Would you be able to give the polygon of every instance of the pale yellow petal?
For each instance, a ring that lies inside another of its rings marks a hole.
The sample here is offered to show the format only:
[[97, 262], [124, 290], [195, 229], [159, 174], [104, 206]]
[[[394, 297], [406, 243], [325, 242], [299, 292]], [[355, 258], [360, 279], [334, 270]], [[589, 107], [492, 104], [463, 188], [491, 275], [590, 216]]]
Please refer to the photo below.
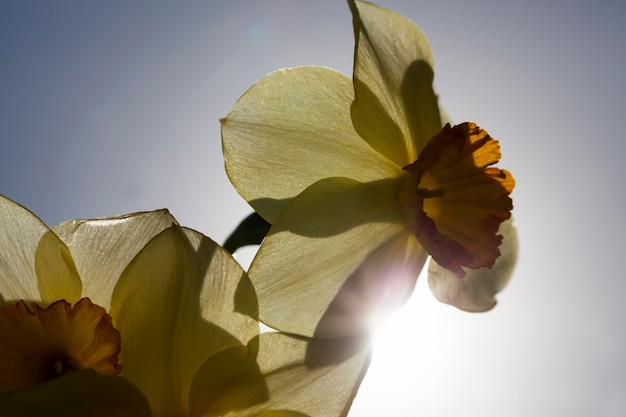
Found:
[[517, 258], [518, 248], [517, 230], [511, 218], [501, 224], [498, 233], [504, 237], [500, 248], [501, 256], [497, 258], [493, 268], [465, 269], [466, 277], [460, 278], [451, 271], [442, 267], [432, 259], [429, 264], [429, 285], [436, 298], [440, 301], [454, 306], [462, 310], [470, 312], [483, 312], [492, 309], [496, 304], [495, 295], [504, 288], [512, 275]]
[[310, 415], [296, 411], [290, 410], [265, 410], [267, 411], [262, 411], [254, 414], [250, 417], [310, 417]]
[[228, 175], [237, 190], [270, 224], [287, 201], [316, 181], [326, 177], [341, 176], [355, 179], [362, 182], [368, 182], [396, 176], [400, 168], [373, 150], [355, 132], [350, 119], [350, 104], [354, 98], [350, 79], [330, 69], [315, 67], [301, 67], [274, 72], [250, 88], [237, 102], [227, 117], [222, 120], [222, 136], [225, 162]]
[[[250, 347], [244, 345], [228, 349], [212, 356], [204, 362], [194, 377], [190, 391], [189, 415], [193, 417], [198, 416], [221, 416], [231, 411], [239, 411], [268, 400], [269, 394], [265, 379], [256, 360], [258, 351], [258, 339], [254, 338]], [[240, 392], [246, 388], [246, 395], [232, 396], [233, 392]]]
[[242, 350], [237, 356], [242, 360], [238, 364], [230, 362], [229, 370], [234, 368], [238, 371], [222, 373], [224, 367], [222, 362], [215, 360], [206, 362], [194, 380], [191, 399], [193, 412], [190, 416], [218, 417], [304, 417], [338, 417], [346, 415], [369, 363], [369, 350], [360, 339], [347, 339], [325, 340], [300, 338], [280, 333], [264, 333], [250, 343], [248, 356], [244, 358]]
[[[362, 334], [372, 330], [406, 302], [413, 291], [417, 279], [426, 261], [428, 255], [418, 242], [413, 233], [405, 229], [369, 254], [357, 270], [348, 277], [335, 296], [320, 320], [315, 331], [315, 336], [320, 338], [343, 336], [347, 334]], [[349, 249], [346, 254], [350, 254]]]
[[212, 241], [196, 232], [173, 226], [158, 235], [143, 248], [123, 273], [113, 293], [110, 313], [122, 338], [120, 361], [123, 367], [121, 374], [142, 390], [150, 402], [155, 416], [187, 415], [189, 387], [193, 376], [204, 361], [214, 354], [229, 348], [243, 345], [258, 333], [258, 323], [249, 315], [256, 316], [256, 296], [245, 273], [229, 254]]
[[420, 29], [408, 19], [392, 11], [370, 3], [348, 0], [352, 11], [356, 43], [353, 79], [356, 99], [352, 107], [352, 119], [357, 132], [374, 148], [401, 166], [407, 165], [415, 160], [427, 141], [442, 128], [436, 96], [432, 88], [434, 62], [428, 41]]
[[65, 299], [73, 304], [81, 297], [81, 283], [69, 250], [63, 242], [37, 217], [30, 211], [5, 197], [0, 196], [0, 307], [5, 301], [22, 299], [41, 302], [44, 306], [59, 299]]
[[97, 304], [108, 310], [113, 289], [123, 270], [142, 248], [156, 235], [176, 222], [166, 209], [156, 211], [130, 214], [122, 216], [108, 218], [84, 220], [73, 220], [62, 223], [54, 228], [55, 233], [65, 242], [70, 249], [82, 280], [83, 290], [83, 296], [88, 297]]
[[[362, 271], [358, 269], [372, 253], [406, 230], [404, 212], [397, 206], [397, 199], [391, 197], [368, 184], [362, 184], [346, 178], [328, 178], [312, 185], [290, 202], [276, 220], [250, 266], [249, 275], [255, 286], [259, 299], [260, 317], [268, 325], [277, 329], [306, 336], [337, 337], [363, 333], [362, 319], [349, 326], [337, 326], [342, 320], [335, 320], [336, 316], [327, 317], [323, 324], [319, 323], [336, 296], [345, 289], [342, 297], [367, 305], [368, 298], [353, 290], [362, 288], [361, 279]], [[353, 284], [345, 284], [352, 275]]]
[[46, 383], [37, 385], [29, 389], [0, 393], [0, 416], [7, 417], [66, 417], [70, 416], [95, 417], [115, 416], [124, 417], [151, 417], [150, 409], [146, 399], [139, 390], [123, 378], [119, 377], [101, 375], [91, 370], [80, 370], [52, 380]]

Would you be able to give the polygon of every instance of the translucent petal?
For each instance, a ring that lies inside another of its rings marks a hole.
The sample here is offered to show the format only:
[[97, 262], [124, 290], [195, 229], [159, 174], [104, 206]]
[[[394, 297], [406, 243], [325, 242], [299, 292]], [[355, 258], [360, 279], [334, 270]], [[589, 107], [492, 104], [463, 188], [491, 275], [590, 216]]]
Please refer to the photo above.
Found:
[[[369, 363], [369, 351], [359, 339], [346, 339], [326, 340], [299, 338], [280, 333], [264, 333], [250, 343], [245, 357], [244, 349], [206, 362], [194, 380], [191, 399], [193, 415], [229, 417], [255, 416], [260, 417], [345, 416], [350, 406]], [[226, 369], [237, 369], [237, 372], [221, 372]], [[240, 358], [239, 362], [233, 362], [233, 358]], [[230, 366], [224, 367], [224, 360]]]
[[108, 310], [113, 289], [123, 270], [142, 248], [158, 233], [176, 223], [174, 219], [166, 209], [150, 212], [137, 213], [116, 217], [85, 220], [73, 220], [62, 223], [54, 228], [55, 233], [67, 244], [71, 251], [82, 281], [83, 289], [83, 294], [97, 304]]
[[334, 337], [363, 333], [363, 329], [353, 322], [354, 327], [335, 327], [330, 325], [334, 321], [329, 318], [325, 321], [329, 326], [317, 327], [319, 322], [348, 278], [354, 274], [372, 252], [405, 231], [405, 214], [398, 206], [398, 201], [368, 184], [362, 184], [346, 178], [329, 178], [316, 182], [290, 202], [276, 220], [248, 270], [258, 294], [261, 319], [270, 326], [283, 331], [309, 336]]
[[43, 306], [59, 299], [65, 299], [73, 304], [81, 297], [81, 283], [69, 250], [63, 242], [38, 218], [31, 211], [0, 195], [0, 307], [6, 301], [23, 299], [33, 301], [41, 301]]
[[340, 288], [322, 317], [315, 331], [315, 336], [321, 338], [363, 334], [373, 329], [391, 313], [404, 304], [413, 291], [417, 279], [426, 261], [428, 255], [411, 232], [405, 229], [369, 254], [357, 270], [351, 274]]
[[150, 402], [154, 416], [187, 415], [189, 387], [193, 376], [204, 361], [212, 355], [228, 348], [243, 345], [258, 333], [258, 324], [255, 319], [257, 306], [255, 294], [244, 272], [229, 254], [212, 241], [196, 232], [173, 226], [158, 235], [143, 248], [123, 273], [113, 293], [111, 304], [111, 316], [122, 337], [122, 349], [120, 358], [123, 368], [121, 374], [142, 390]]
[[454, 306], [462, 310], [470, 312], [483, 312], [492, 309], [496, 304], [495, 295], [504, 288], [511, 276], [517, 259], [518, 247], [517, 230], [511, 218], [501, 224], [498, 233], [504, 237], [500, 248], [501, 256], [497, 258], [493, 268], [465, 269], [466, 277], [460, 278], [451, 271], [442, 267], [431, 259], [429, 265], [429, 285], [436, 298], [440, 301]]
[[147, 417], [151, 416], [149, 405], [146, 399], [137, 388], [121, 377], [106, 376], [100, 375], [91, 370], [82, 370], [69, 373], [62, 377], [54, 379], [46, 383], [37, 385], [29, 389], [0, 393], [0, 416], [38, 417], [92, 416]]
[[354, 95], [349, 78], [330, 69], [315, 67], [302, 67], [274, 72], [257, 83], [239, 99], [227, 117], [222, 120], [222, 138], [227, 173], [238, 191], [270, 224], [288, 200], [316, 181], [325, 177], [340, 176], [352, 178], [362, 182], [368, 182], [395, 176], [400, 168], [370, 148], [355, 132], [350, 119], [349, 107]]
[[352, 11], [356, 43], [353, 79], [356, 99], [352, 106], [351, 115], [356, 130], [372, 147], [399, 165], [404, 166], [414, 161], [426, 142], [441, 129], [441, 121], [436, 97], [432, 88], [434, 62], [428, 41], [420, 29], [408, 19], [392, 11], [370, 3], [348, 0]]

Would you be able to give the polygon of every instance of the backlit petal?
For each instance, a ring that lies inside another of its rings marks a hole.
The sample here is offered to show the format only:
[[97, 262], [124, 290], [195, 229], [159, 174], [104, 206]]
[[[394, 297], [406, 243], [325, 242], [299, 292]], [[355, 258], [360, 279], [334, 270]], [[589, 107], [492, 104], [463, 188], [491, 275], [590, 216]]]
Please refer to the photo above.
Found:
[[405, 230], [404, 213], [396, 200], [368, 184], [362, 184], [346, 178], [328, 178], [312, 185], [290, 202], [276, 220], [250, 266], [249, 273], [259, 296], [260, 318], [270, 326], [283, 331], [309, 336], [335, 337], [362, 333], [363, 329], [358, 327], [331, 327], [318, 329], [318, 323], [348, 278], [355, 273], [369, 255]]
[[204, 364], [194, 381], [192, 392], [193, 416], [218, 417], [242, 417], [246, 416], [265, 417], [291, 417], [314, 416], [337, 417], [346, 415], [369, 363], [369, 351], [359, 339], [324, 340], [299, 338], [279, 333], [264, 333], [250, 343], [245, 362], [243, 349], [234, 354], [224, 355], [218, 359], [226, 361], [239, 357], [243, 362], [229, 364], [228, 369], [237, 369], [237, 372], [224, 372], [224, 363], [214, 359]]
[[85, 220], [73, 220], [61, 223], [54, 228], [55, 233], [64, 241], [71, 251], [82, 281], [84, 294], [97, 304], [108, 310], [113, 289], [123, 270], [142, 248], [158, 233], [176, 223], [174, 219], [166, 209], [151, 212], [137, 213], [116, 217]]
[[356, 42], [353, 79], [356, 99], [351, 109], [352, 119], [357, 132], [374, 148], [401, 166], [405, 166], [415, 160], [419, 152], [430, 138], [441, 129], [441, 121], [436, 97], [432, 88], [434, 62], [428, 41], [420, 29], [408, 19], [392, 11], [370, 3], [350, 0], [349, 4], [352, 11]]
[[121, 417], [151, 417], [150, 409], [146, 399], [139, 390], [123, 378], [119, 377], [101, 375], [90, 369], [73, 372], [44, 384], [36, 385], [29, 389], [8, 392], [0, 394], [0, 416], [39, 417], [65, 417], [69, 416], [96, 417], [112, 416]]
[[426, 261], [428, 255], [411, 232], [405, 229], [369, 254], [356, 271], [350, 275], [339, 289], [321, 319], [315, 331], [315, 336], [323, 338], [363, 334], [372, 330], [383, 321], [393, 312], [404, 304], [413, 291], [417, 279]]
[[5, 197], [0, 196], [0, 307], [7, 301], [23, 299], [33, 301], [41, 301], [43, 306], [59, 299], [65, 299], [71, 303], [77, 302], [81, 295], [81, 283], [69, 249], [43, 222], [30, 211]]
[[193, 375], [208, 357], [228, 348], [243, 345], [258, 333], [258, 323], [249, 315], [256, 316], [256, 299], [252, 288], [244, 272], [229, 254], [212, 241], [196, 232], [173, 226], [159, 234], [143, 248], [123, 273], [113, 293], [111, 311], [115, 327], [120, 331], [123, 343], [120, 360], [123, 366], [122, 375], [142, 390], [150, 402], [155, 416], [187, 415], [189, 388]]
[[227, 117], [222, 120], [222, 133], [225, 162], [228, 175], [237, 190], [270, 224], [287, 201], [316, 181], [325, 177], [342, 176], [368, 182], [396, 175], [400, 168], [370, 148], [355, 132], [350, 119], [349, 107], [354, 95], [350, 79], [330, 69], [315, 67], [302, 67], [275, 72], [258, 82], [239, 99]]
[[454, 306], [462, 310], [470, 312], [483, 312], [492, 309], [496, 304], [495, 295], [504, 288], [511, 276], [517, 259], [518, 245], [517, 230], [511, 218], [501, 224], [498, 233], [504, 237], [500, 248], [501, 256], [497, 258], [493, 267], [473, 270], [465, 269], [466, 275], [462, 278], [431, 260], [429, 264], [429, 285], [436, 298], [440, 301]]

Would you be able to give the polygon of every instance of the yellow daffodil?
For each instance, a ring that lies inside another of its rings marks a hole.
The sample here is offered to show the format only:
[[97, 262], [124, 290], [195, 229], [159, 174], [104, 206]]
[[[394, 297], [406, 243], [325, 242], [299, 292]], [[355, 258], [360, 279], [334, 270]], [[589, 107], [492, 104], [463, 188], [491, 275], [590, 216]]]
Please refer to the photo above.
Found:
[[246, 274], [228, 253], [201, 233], [180, 227], [165, 210], [103, 219], [64, 222], [51, 230], [28, 210], [0, 196], [0, 416], [254, 416], [344, 416], [367, 366], [367, 351], [357, 339], [327, 343], [275, 333], [259, 334], [256, 295]]
[[472, 121], [454, 126], [443, 125], [432, 84], [434, 63], [430, 47], [423, 33], [407, 19], [391, 11], [366, 2], [349, 0], [356, 39], [353, 80], [328, 68], [302, 67], [276, 71], [257, 83], [239, 99], [221, 125], [227, 174], [238, 191], [272, 227], [248, 270], [259, 296], [260, 318], [274, 328], [307, 336], [332, 337], [363, 333], [375, 315], [403, 302], [410, 294], [429, 254], [432, 258], [429, 268], [429, 285], [438, 299], [468, 311], [486, 311], [495, 305], [495, 294], [503, 287], [511, 274], [517, 251], [516, 233], [510, 219], [514, 181], [507, 171], [491, 167], [500, 159], [499, 144]]

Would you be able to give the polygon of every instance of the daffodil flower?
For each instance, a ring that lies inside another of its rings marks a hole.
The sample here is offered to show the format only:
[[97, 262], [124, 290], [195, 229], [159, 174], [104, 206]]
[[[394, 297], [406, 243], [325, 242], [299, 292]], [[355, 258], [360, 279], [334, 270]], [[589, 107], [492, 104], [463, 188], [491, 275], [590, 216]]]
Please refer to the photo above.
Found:
[[358, 339], [327, 343], [275, 333], [259, 334], [256, 294], [246, 274], [227, 252], [202, 234], [182, 227], [164, 210], [103, 219], [70, 221], [50, 229], [28, 210], [0, 196], [0, 415], [22, 416], [59, 415], [101, 416], [270, 416], [345, 415], [366, 368], [368, 351]]
[[495, 295], [505, 284], [511, 274], [517, 251], [516, 233], [510, 219], [514, 181], [507, 171], [491, 167], [501, 158], [498, 142], [476, 124], [443, 125], [432, 84], [434, 64], [431, 49], [423, 33], [409, 20], [391, 11], [366, 2], [349, 0], [356, 39], [353, 79], [325, 67], [302, 67], [276, 71], [257, 83], [242, 96], [221, 124], [226, 171], [238, 192], [272, 225], [248, 271], [259, 296], [260, 319], [275, 328], [308, 336], [333, 337], [363, 333], [377, 316], [403, 302], [412, 292], [417, 278], [430, 254], [429, 284], [437, 299], [468, 311], [487, 311], [495, 305]]

